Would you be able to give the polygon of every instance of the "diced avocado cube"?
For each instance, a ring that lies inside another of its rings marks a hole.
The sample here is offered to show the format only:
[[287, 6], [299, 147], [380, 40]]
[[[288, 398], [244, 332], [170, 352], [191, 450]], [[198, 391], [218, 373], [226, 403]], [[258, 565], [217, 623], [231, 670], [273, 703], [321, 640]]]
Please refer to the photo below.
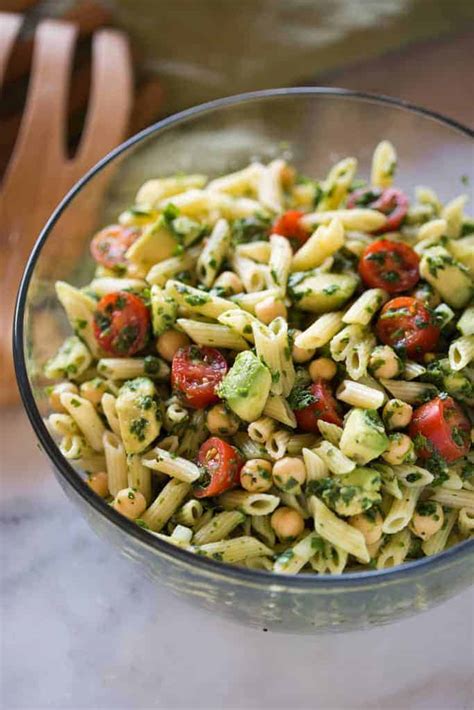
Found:
[[144, 376], [127, 381], [121, 388], [116, 401], [116, 408], [124, 447], [127, 454], [140, 453], [149, 446], [160, 433], [161, 425], [158, 415], [157, 404], [155, 400], [156, 390], [152, 381]]
[[85, 372], [92, 362], [92, 356], [86, 345], [82, 341], [78, 336], [69, 336], [63, 343], [57, 352], [46, 364], [44, 368], [45, 376], [51, 379], [56, 379], [64, 377], [71, 379], [75, 379]]
[[137, 265], [148, 269], [153, 265], [172, 256], [176, 249], [178, 242], [167, 227], [164, 219], [161, 215], [156, 221], [144, 229], [142, 234], [129, 248], [126, 255], [131, 262]]
[[387, 449], [389, 441], [387, 436], [381, 419], [376, 410], [354, 408], [349, 414], [345, 422], [342, 436], [340, 442], [340, 448], [343, 453], [357, 463], [363, 465], [378, 457]]
[[221, 398], [225, 400], [231, 410], [244, 421], [251, 422], [259, 418], [263, 411], [271, 386], [271, 375], [268, 369], [252, 351], [244, 351], [237, 356], [233, 365], [219, 386], [218, 393]]
[[454, 308], [462, 308], [468, 304], [474, 294], [474, 285], [467, 267], [450, 254], [447, 249], [440, 247], [435, 247], [428, 250], [422, 257], [419, 268], [421, 276], [433, 286], [441, 295], [444, 301]]
[[381, 485], [381, 478], [380, 473], [372, 469], [364, 467], [357, 467], [350, 473], [321, 480], [320, 484], [322, 496], [328, 506], [341, 516], [350, 516], [362, 513], [381, 501], [380, 489]]
[[330, 312], [339, 308], [347, 302], [353, 294], [358, 284], [358, 278], [352, 275], [321, 273], [305, 279], [293, 286], [291, 290], [294, 301], [298, 308], [316, 313], [321, 313]]

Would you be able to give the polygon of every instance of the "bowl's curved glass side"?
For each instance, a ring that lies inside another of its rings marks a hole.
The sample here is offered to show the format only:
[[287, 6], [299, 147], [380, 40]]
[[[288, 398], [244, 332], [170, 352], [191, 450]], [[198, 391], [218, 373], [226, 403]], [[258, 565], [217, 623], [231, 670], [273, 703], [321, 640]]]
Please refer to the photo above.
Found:
[[[472, 140], [457, 129], [425, 115], [390, 104], [348, 96], [305, 92], [298, 94], [256, 97], [191, 114], [176, 123], [171, 122], [126, 148], [110, 165], [92, 176], [71, 198], [51, 229], [37, 257], [28, 287], [24, 312], [24, 350], [28, 377], [36, 407], [28, 401], [29, 415], [38, 431], [42, 426], [39, 415], [47, 412], [42, 367], [69, 329], [55, 295], [54, 284], [58, 278], [82, 287], [93, 272], [87, 246], [93, 231], [117, 218], [119, 212], [133, 203], [136, 190], [146, 179], [183, 171], [215, 175], [242, 167], [253, 157], [267, 160], [278, 155], [288, 156], [302, 173], [322, 179], [331, 164], [348, 154], [358, 157], [361, 175], [368, 176], [373, 148], [381, 138], [389, 138], [397, 148], [399, 163], [396, 183], [413, 195], [413, 185], [426, 184], [436, 190], [443, 201], [463, 192], [462, 176], [470, 175], [473, 184]], [[354, 588], [335, 582], [328, 587], [318, 583], [304, 591], [299, 588], [282, 587], [278, 579], [240, 586], [237, 595], [235, 580], [198, 569], [192, 563], [174, 562], [151, 545], [147, 546], [99, 514], [71, 485], [64, 471], [58, 471], [59, 482], [74, 498], [93, 526], [132, 557], [140, 560], [155, 578], [209, 606], [253, 624], [303, 632], [326, 628], [349, 628], [396, 619], [447, 598], [473, 580], [466, 555], [461, 555], [442, 565], [433, 560], [433, 566], [424, 566], [395, 582], [379, 581]]]
[[390, 578], [351, 583], [338, 588], [331, 584], [297, 589], [286, 586], [276, 575], [273, 582], [260, 578], [251, 584], [186, 565], [142, 544], [96, 511], [56, 473], [59, 481], [69, 497], [79, 508], [97, 534], [116, 547], [123, 554], [144, 568], [148, 577], [169, 588], [172, 592], [205, 609], [257, 628], [292, 633], [340, 632], [389, 623], [431, 608], [466, 588], [473, 581], [474, 549], [433, 569], [414, 570], [397, 582]]

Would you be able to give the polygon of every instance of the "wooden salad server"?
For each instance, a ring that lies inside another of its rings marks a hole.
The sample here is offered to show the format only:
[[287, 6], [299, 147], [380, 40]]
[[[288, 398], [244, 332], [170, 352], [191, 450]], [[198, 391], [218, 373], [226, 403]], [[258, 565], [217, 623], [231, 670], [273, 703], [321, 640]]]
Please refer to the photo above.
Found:
[[[0, 188], [0, 276], [2, 293], [0, 315], [0, 406], [11, 404], [18, 400], [11, 350], [11, 330], [13, 310], [19, 283], [26, 261], [41, 230], [52, 211], [76, 181], [102, 157], [126, 137], [131, 109], [133, 92], [132, 69], [127, 40], [121, 32], [110, 29], [99, 29], [93, 36], [90, 98], [81, 141], [73, 158], [68, 158], [66, 144], [69, 87], [78, 28], [73, 23], [57, 20], [44, 20], [37, 26], [34, 42], [31, 74], [25, 107], [15, 145]], [[68, 233], [65, 237], [64, 249], [74, 255], [74, 229], [91, 227], [109, 174], [105, 173], [97, 179], [93, 205], [88, 204], [86, 214], [82, 204], [80, 213], [72, 206], [67, 215]], [[9, 58], [22, 23], [22, 15], [0, 13], [0, 86], [4, 80]]]

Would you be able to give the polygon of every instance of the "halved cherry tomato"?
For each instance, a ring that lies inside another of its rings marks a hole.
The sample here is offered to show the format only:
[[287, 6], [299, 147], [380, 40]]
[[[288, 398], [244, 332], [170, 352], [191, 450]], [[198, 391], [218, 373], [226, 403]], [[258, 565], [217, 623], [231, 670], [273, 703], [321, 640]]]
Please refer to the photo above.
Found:
[[173, 388], [181, 392], [189, 406], [201, 409], [220, 400], [216, 393], [216, 388], [226, 374], [228, 367], [227, 362], [219, 350], [209, 347], [199, 347], [192, 345], [178, 349], [173, 358], [171, 378]]
[[150, 321], [150, 314], [144, 302], [134, 294], [123, 291], [108, 294], [102, 297], [97, 305], [97, 309], [94, 315], [94, 333], [97, 340], [102, 349], [116, 356], [128, 357], [137, 353], [145, 346], [148, 336]]
[[297, 246], [301, 246], [310, 237], [310, 232], [303, 227], [300, 222], [301, 218], [305, 213], [298, 210], [289, 210], [274, 221], [271, 232], [286, 237], [291, 240], [295, 240]]
[[135, 229], [127, 228], [120, 225], [110, 225], [98, 232], [93, 238], [90, 245], [91, 253], [95, 261], [107, 268], [112, 269], [118, 267], [123, 267], [127, 265], [126, 253], [130, 246], [135, 242], [139, 235], [139, 231]]
[[423, 459], [429, 459], [435, 452], [448, 462], [452, 462], [466, 455], [470, 448], [470, 423], [459, 405], [450, 396], [440, 396], [424, 404], [416, 409], [413, 414], [409, 429], [410, 436], [418, 443], [417, 450], [418, 456]]
[[423, 355], [436, 347], [440, 334], [440, 329], [433, 321], [431, 314], [421, 302], [411, 297], [405, 296], [393, 299], [386, 303], [376, 324], [376, 332], [379, 338], [384, 344], [389, 345], [414, 359], [418, 359]]
[[294, 412], [297, 422], [299, 428], [307, 432], [319, 432], [317, 422], [320, 420], [341, 426], [342, 420], [338, 412], [337, 403], [330, 390], [323, 380], [319, 380], [308, 387], [308, 393], [314, 397], [314, 401], [308, 405], [300, 409], [295, 409]]
[[194, 495], [198, 498], [216, 496], [237, 485], [240, 479], [240, 471], [244, 462], [237, 449], [218, 437], [211, 437], [201, 445], [198, 455], [198, 463], [203, 470], [203, 474], [194, 485]]
[[407, 197], [401, 190], [394, 188], [388, 188], [383, 190], [376, 188], [362, 188], [352, 192], [347, 201], [347, 205], [348, 209], [362, 206], [379, 211], [387, 216], [386, 223], [379, 230], [374, 230], [373, 234], [381, 234], [392, 231], [396, 231], [404, 219], [408, 211], [409, 201]]
[[365, 284], [372, 288], [383, 288], [390, 294], [399, 293], [411, 289], [419, 281], [419, 257], [411, 247], [403, 243], [380, 239], [367, 246], [362, 255], [359, 262], [359, 272]]

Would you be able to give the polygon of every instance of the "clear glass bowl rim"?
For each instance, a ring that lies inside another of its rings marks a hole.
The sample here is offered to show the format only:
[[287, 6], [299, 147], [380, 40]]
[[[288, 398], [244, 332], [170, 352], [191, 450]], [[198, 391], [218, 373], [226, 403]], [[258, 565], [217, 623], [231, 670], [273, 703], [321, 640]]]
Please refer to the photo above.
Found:
[[474, 139], [474, 130], [444, 115], [392, 97], [340, 88], [318, 87], [289, 87], [248, 92], [218, 99], [189, 108], [155, 123], [131, 137], [109, 153], [87, 172], [70, 190], [56, 208], [42, 230], [33, 248], [20, 283], [13, 321], [13, 353], [17, 382], [24, 407], [38, 440], [59, 474], [75, 492], [113, 525], [117, 526], [139, 544], [185, 567], [193, 568], [210, 577], [219, 577], [238, 583], [261, 587], [282, 587], [294, 591], [340, 590], [374, 584], [383, 579], [384, 583], [396, 584], [407, 577], [423, 570], [431, 572], [464, 556], [474, 547], [474, 539], [466, 540], [432, 557], [426, 557], [389, 569], [347, 573], [337, 576], [327, 574], [277, 575], [271, 572], [236, 567], [197, 555], [163, 541], [144, 530], [118, 513], [92, 491], [63, 456], [46, 427], [37, 406], [28, 378], [24, 348], [24, 320], [28, 289], [37, 262], [50, 232], [69, 204], [87, 183], [110, 162], [136, 144], [166, 128], [177, 126], [190, 118], [234, 105], [263, 100], [283, 98], [289, 96], [313, 96], [346, 98], [371, 103], [383, 104], [418, 114], [437, 121]]

